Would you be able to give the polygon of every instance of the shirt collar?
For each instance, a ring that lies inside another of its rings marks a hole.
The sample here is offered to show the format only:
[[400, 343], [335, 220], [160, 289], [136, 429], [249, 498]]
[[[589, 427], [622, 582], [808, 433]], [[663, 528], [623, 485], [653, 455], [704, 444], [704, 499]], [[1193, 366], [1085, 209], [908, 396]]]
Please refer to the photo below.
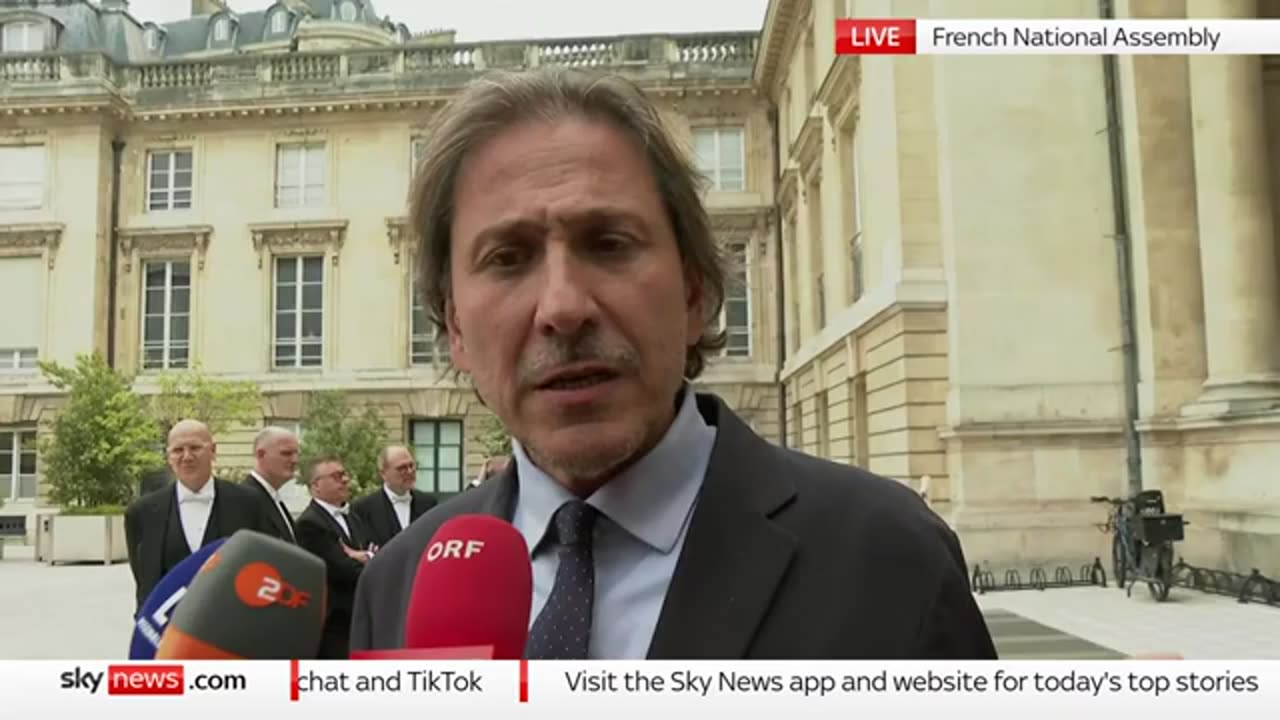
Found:
[[[694, 391], [686, 385], [681, 404], [671, 425], [661, 441], [646, 455], [590, 496], [587, 502], [628, 533], [664, 555], [672, 551], [691, 512], [708, 465], [716, 434], [715, 428], [707, 424], [698, 411]], [[565, 502], [576, 498], [572, 493], [534, 465], [518, 441], [513, 438], [512, 449], [516, 464], [519, 492], [517, 524], [532, 554], [546, 533], [553, 514]]]
[[193, 492], [181, 482], [176, 482], [177, 498], [180, 502], [185, 499], [196, 498], [207, 498], [211, 500], [215, 498], [215, 484], [211, 476], [198, 492]]
[[383, 489], [390, 501], [394, 504], [398, 500], [411, 503], [412, 499], [412, 491], [408, 492], [403, 495], [399, 495], [393, 491], [390, 487], [384, 484]]
[[312, 498], [315, 502], [328, 512], [332, 517], [340, 514], [345, 516], [347, 513], [347, 507], [345, 505], [341, 508], [318, 498]]
[[250, 471], [250, 476], [254, 478], [267, 492], [268, 494], [274, 501], [279, 502], [280, 498], [278, 490], [274, 487], [260, 475], [255, 471]]

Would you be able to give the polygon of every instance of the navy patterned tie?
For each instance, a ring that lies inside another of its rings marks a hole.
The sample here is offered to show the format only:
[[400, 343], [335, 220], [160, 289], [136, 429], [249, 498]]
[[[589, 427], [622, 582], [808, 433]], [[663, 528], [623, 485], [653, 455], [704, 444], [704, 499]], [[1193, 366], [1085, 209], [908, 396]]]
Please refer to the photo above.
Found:
[[559, 562], [554, 585], [545, 605], [532, 626], [526, 648], [526, 658], [533, 659], [587, 660], [593, 608], [595, 574], [592, 547], [592, 534], [597, 511], [582, 501], [567, 501], [556, 512], [552, 520]]

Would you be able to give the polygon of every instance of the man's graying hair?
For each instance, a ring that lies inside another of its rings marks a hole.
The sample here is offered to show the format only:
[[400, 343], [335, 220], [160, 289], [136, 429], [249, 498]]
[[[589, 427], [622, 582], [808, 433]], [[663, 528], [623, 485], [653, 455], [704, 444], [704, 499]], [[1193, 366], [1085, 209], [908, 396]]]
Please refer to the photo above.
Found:
[[646, 156], [675, 237], [686, 275], [700, 282], [704, 301], [706, 329], [698, 342], [687, 350], [684, 374], [692, 380], [705, 369], [707, 355], [725, 347], [725, 332], [715, 330], [710, 321], [720, 315], [725, 289], [724, 261], [699, 193], [704, 180], [687, 153], [668, 132], [655, 105], [636, 84], [617, 76], [601, 76], [566, 68], [548, 68], [516, 73], [492, 72], [470, 83], [433, 121], [411, 189], [409, 228], [417, 244], [419, 280], [426, 310], [433, 323], [444, 333], [446, 305], [450, 297], [450, 251], [454, 196], [461, 163], [476, 147], [505, 129], [528, 120], [553, 120], [575, 117], [609, 122], [630, 137]]

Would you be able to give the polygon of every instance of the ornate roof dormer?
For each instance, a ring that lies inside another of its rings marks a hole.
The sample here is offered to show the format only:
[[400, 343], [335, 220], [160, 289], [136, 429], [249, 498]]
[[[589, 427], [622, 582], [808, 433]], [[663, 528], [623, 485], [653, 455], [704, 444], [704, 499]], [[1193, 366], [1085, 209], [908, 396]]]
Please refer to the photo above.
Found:
[[212, 15], [209, 20], [207, 45], [208, 49], [230, 49], [235, 47], [237, 35], [239, 30], [240, 20], [237, 14], [229, 10], [225, 10]]

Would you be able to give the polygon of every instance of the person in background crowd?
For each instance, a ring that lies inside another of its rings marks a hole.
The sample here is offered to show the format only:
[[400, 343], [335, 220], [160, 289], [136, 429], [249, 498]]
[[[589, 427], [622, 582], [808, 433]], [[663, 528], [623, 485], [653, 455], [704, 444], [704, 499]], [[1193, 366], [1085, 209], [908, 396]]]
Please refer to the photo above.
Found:
[[306, 471], [313, 500], [299, 517], [296, 527], [299, 545], [324, 561], [327, 572], [327, 612], [317, 659], [348, 659], [348, 640], [353, 597], [361, 573], [378, 548], [370, 543], [368, 531], [359, 517], [351, 513], [348, 504], [351, 478], [340, 459], [326, 455], [311, 462]]
[[299, 444], [295, 434], [284, 428], [269, 426], [260, 431], [254, 439], [253, 447], [255, 460], [254, 468], [241, 484], [252, 491], [262, 508], [264, 513], [271, 521], [272, 535], [282, 540], [296, 544], [297, 540], [293, 517], [280, 496], [280, 488], [295, 477], [299, 458]]
[[136, 601], [139, 608], [155, 586], [170, 570], [204, 545], [217, 539], [228, 537], [243, 528], [274, 535], [271, 522], [250, 490], [236, 484], [213, 477], [216, 446], [208, 427], [198, 420], [186, 419], [175, 424], [168, 435], [166, 452], [169, 466], [176, 481], [142, 496], [129, 505], [125, 514], [126, 543], [130, 565], [136, 586]]
[[393, 444], [381, 450], [378, 457], [379, 473], [383, 483], [380, 489], [354, 501], [352, 505], [352, 513], [359, 516], [369, 530], [371, 542], [381, 547], [386, 545], [390, 540], [437, 503], [436, 497], [416, 489], [417, 467], [413, 457], [407, 447]]

